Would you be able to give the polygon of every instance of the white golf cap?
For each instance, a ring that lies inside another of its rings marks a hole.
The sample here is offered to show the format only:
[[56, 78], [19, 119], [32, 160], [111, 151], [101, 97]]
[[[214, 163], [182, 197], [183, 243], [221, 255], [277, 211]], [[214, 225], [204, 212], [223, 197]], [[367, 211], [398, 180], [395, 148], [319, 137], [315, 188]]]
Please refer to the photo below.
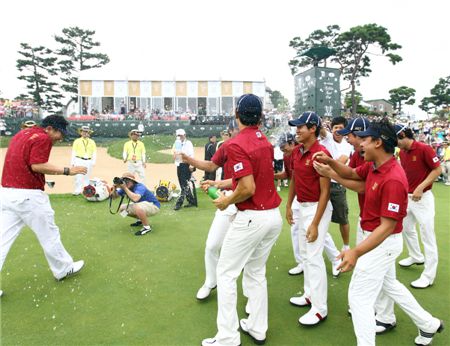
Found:
[[176, 132], [176, 136], [185, 136], [186, 134], [185, 130], [183, 129], [177, 129]]

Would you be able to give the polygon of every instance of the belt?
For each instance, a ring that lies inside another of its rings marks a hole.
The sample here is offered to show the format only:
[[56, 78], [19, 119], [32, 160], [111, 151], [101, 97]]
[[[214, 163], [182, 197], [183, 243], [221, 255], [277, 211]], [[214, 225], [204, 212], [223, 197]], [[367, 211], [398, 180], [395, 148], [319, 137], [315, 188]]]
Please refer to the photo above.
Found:
[[83, 160], [91, 160], [91, 158], [85, 158], [77, 156], [75, 157]]

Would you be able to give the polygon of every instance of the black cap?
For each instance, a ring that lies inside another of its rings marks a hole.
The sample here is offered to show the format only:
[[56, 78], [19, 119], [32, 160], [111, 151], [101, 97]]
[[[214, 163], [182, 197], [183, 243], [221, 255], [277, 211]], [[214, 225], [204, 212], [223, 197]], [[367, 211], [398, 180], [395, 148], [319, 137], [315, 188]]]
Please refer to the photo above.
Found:
[[66, 136], [68, 135], [68, 131], [67, 127], [69, 124], [66, 119], [62, 116], [58, 115], [50, 115], [43, 119], [41, 126], [44, 128], [50, 126], [54, 129], [59, 131], [64, 135], [62, 136]]
[[254, 125], [258, 124], [262, 116], [263, 107], [261, 99], [257, 96], [253, 94], [243, 94], [238, 100], [236, 106], [236, 111], [239, 115], [239, 117], [245, 125], [250, 125], [248, 124]]

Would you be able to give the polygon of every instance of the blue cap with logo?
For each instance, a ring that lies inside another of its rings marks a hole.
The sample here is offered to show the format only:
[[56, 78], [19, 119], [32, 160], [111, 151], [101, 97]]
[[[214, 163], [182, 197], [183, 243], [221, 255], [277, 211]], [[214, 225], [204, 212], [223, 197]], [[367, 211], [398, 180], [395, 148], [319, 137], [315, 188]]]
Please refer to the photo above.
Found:
[[288, 132], [281, 134], [278, 139], [278, 144], [281, 148], [282, 147], [286, 144], [295, 142], [295, 137], [292, 133]]
[[408, 128], [408, 126], [403, 124], [398, 124], [394, 125], [396, 135], [398, 136], [400, 133]]
[[349, 134], [350, 133], [361, 131], [364, 131], [368, 129], [370, 125], [370, 123], [368, 119], [363, 117], [357, 117], [359, 118], [354, 118], [350, 120], [348, 124], [344, 129], [337, 131], [338, 134], [344, 136]]
[[308, 111], [309, 112], [305, 112], [296, 119], [294, 120], [290, 120], [289, 123], [290, 126], [298, 126], [306, 124], [314, 124], [318, 126], [319, 127], [321, 127], [321, 120], [319, 116], [314, 112]]

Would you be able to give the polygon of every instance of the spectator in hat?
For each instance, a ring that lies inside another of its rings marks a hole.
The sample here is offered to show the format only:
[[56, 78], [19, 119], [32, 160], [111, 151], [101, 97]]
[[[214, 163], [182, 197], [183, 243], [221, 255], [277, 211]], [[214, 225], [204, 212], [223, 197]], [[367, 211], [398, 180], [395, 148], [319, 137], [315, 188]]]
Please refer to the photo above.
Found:
[[444, 175], [444, 181], [445, 185], [449, 186], [450, 184], [450, 148], [447, 141], [443, 142], [443, 153], [442, 160], [441, 164]]
[[132, 129], [128, 135], [130, 140], [125, 143], [123, 149], [123, 162], [128, 164], [128, 172], [139, 175], [139, 180], [143, 183], [145, 183], [146, 153], [146, 150], [143, 142], [139, 140], [141, 133], [138, 129]]
[[96, 160], [96, 142], [89, 137], [93, 132], [89, 126], [83, 126], [77, 130], [81, 138], [76, 139], [73, 144], [72, 148], [72, 152], [71, 163], [72, 167], [77, 166], [84, 166], [87, 170], [87, 174], [79, 174], [75, 175], [74, 182], [74, 188], [73, 195], [78, 195], [82, 192], [84, 187], [88, 185], [90, 180], [90, 175], [95, 164]]
[[174, 160], [177, 168], [177, 175], [180, 186], [181, 192], [179, 197], [176, 202], [174, 209], [175, 211], [180, 210], [186, 197], [188, 204], [184, 207], [196, 207], [197, 203], [194, 196], [191, 191], [189, 184], [191, 183], [192, 171], [190, 168], [189, 164], [183, 162], [181, 158], [181, 153], [194, 158], [194, 149], [193, 145], [191, 141], [187, 140], [186, 133], [184, 129], [177, 129], [176, 132], [176, 139], [172, 149], [173, 149]]
[[160, 212], [160, 203], [153, 193], [149, 190], [148, 190], [144, 184], [137, 181], [134, 174], [130, 172], [125, 172], [122, 176], [123, 183], [119, 184], [114, 184], [114, 188], [112, 192], [112, 197], [114, 198], [128, 196], [128, 203], [122, 204], [120, 207], [121, 212], [126, 212], [128, 217], [129, 216], [138, 220], [129, 226], [142, 226], [141, 230], [135, 232], [135, 236], [141, 236], [151, 232], [152, 230], [148, 220], [151, 217]]
[[30, 128], [37, 126], [36, 122], [32, 120], [29, 120], [25, 121], [25, 122], [21, 124], [21, 129]]
[[53, 275], [57, 280], [61, 280], [80, 271], [84, 265], [84, 261], [74, 261], [62, 244], [59, 229], [54, 222], [54, 212], [50, 204], [49, 197], [44, 193], [45, 175], [67, 175], [86, 174], [86, 167], [82, 166], [68, 167], [60, 167], [48, 162], [52, 146], [66, 135], [68, 122], [62, 116], [52, 115], [45, 118], [41, 125], [19, 131], [11, 140], [5, 156], [0, 192], [0, 271], [3, 266], [4, 262], [11, 247], [25, 225], [28, 226], [35, 234], [42, 248]]
[[[216, 135], [210, 135], [208, 139], [208, 143], [205, 146], [204, 160], [207, 161], [211, 161], [211, 160], [214, 155], [216, 151], [217, 142], [217, 138]], [[216, 175], [216, 171], [208, 172], [210, 171], [205, 171], [205, 174], [203, 178], [205, 180], [215, 180]]]

